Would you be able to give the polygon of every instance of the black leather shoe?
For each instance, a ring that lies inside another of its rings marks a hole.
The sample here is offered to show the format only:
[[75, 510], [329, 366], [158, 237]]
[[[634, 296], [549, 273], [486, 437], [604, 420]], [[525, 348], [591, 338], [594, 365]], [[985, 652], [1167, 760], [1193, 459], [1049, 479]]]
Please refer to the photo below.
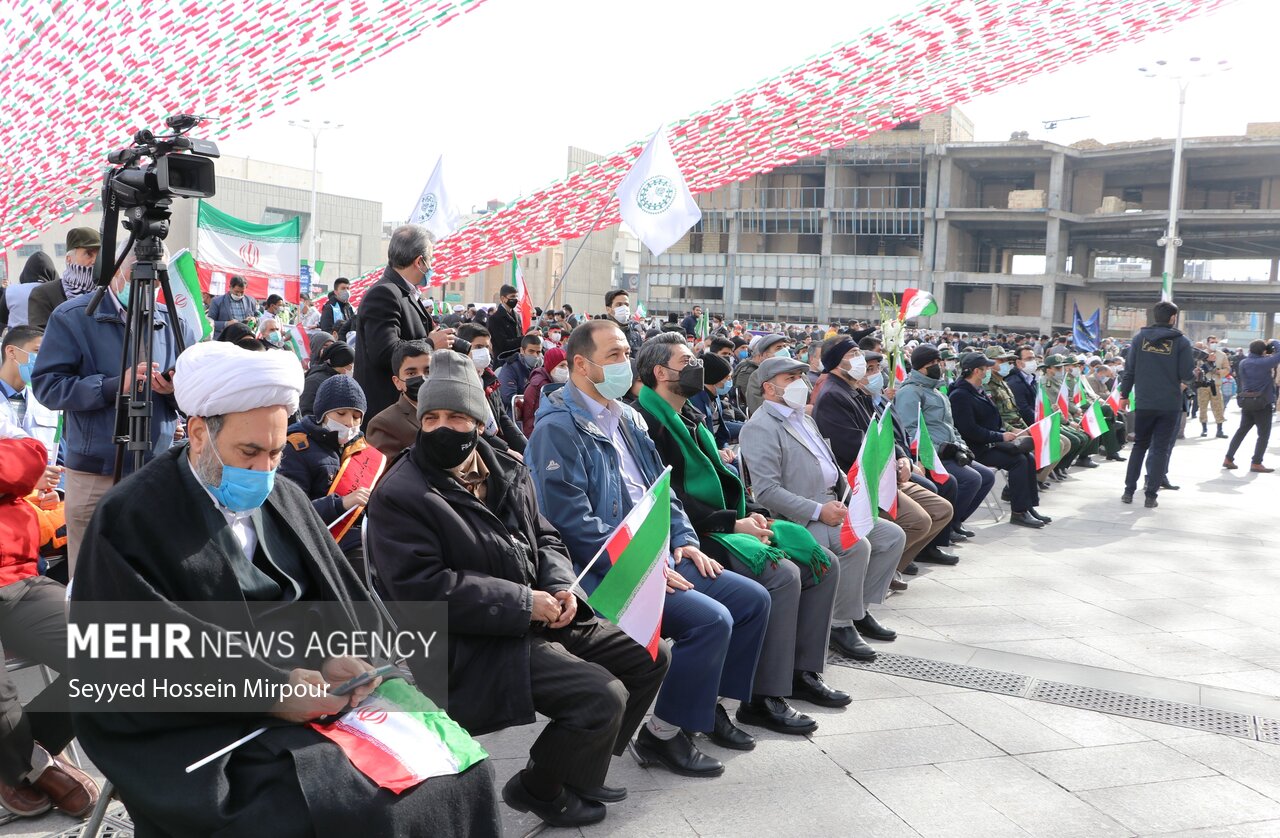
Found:
[[553, 801], [543, 801], [530, 794], [523, 784], [520, 771], [505, 784], [502, 793], [503, 799], [508, 806], [520, 812], [530, 812], [552, 827], [573, 828], [601, 822], [607, 814], [603, 803], [585, 800], [566, 788]]
[[1074, 465], [1078, 467], [1091, 469], [1099, 467], [1099, 464], [1095, 462], [1089, 457], [1083, 457], [1077, 461]]
[[1149, 495], [1145, 497], [1144, 507], [1149, 509], [1158, 507], [1157, 497]]
[[887, 642], [896, 639], [896, 632], [881, 625], [872, 614], [867, 612], [862, 619], [853, 622], [860, 635], [864, 637]]
[[1170, 490], [1175, 491], [1180, 489], [1180, 486], [1175, 485], [1171, 484], [1167, 479], [1161, 483], [1160, 488], [1164, 490]]
[[1059, 482], [1064, 482], [1069, 479], [1069, 476], [1064, 468], [1060, 468], [1051, 472], [1051, 477]]
[[631, 744], [631, 750], [641, 767], [648, 767], [653, 764], [658, 764], [679, 775], [694, 777], [715, 777], [724, 773], [724, 765], [720, 761], [700, 751], [689, 737], [682, 730], [669, 740], [660, 740], [647, 727], [643, 727]]
[[610, 787], [602, 784], [593, 788], [582, 788], [566, 783], [565, 787], [584, 800], [600, 803], [616, 803], [625, 800], [628, 795], [627, 789], [623, 787]]
[[1053, 519], [1051, 517], [1040, 514], [1035, 508], [1032, 508], [1027, 511], [1031, 516], [1047, 524], [1052, 523]]
[[1111, 461], [1119, 462], [1123, 462], [1127, 460], [1127, 458], [1118, 454], [1106, 456], [1106, 460]]
[[1216, 438], [1223, 439], [1229, 438], [1227, 434], [1220, 428], [1219, 429], [1215, 436]]
[[1052, 484], [1047, 481], [1037, 481], [1037, 484], [1040, 491], [1047, 491], [1052, 488]]
[[741, 751], [749, 751], [754, 749], [756, 745], [755, 739], [748, 733], [735, 725], [722, 705], [717, 703], [714, 713], [714, 723], [712, 731], [707, 734], [708, 738], [714, 743], [724, 748]]
[[911, 562], [901, 571], [905, 575], [912, 575], [910, 576], [918, 575], [919, 571], [919, 566], [915, 562]]
[[820, 706], [832, 708], [844, 707], [851, 703], [852, 699], [848, 693], [829, 686], [823, 679], [820, 673], [812, 672], [796, 672], [793, 678], [792, 698], [805, 701]]
[[1007, 502], [1011, 502], [1011, 497], [1010, 490], [1007, 485], [1002, 491], [1000, 497], [1002, 501]]
[[807, 735], [817, 730], [818, 724], [814, 719], [798, 711], [783, 697], [767, 697], [755, 696], [752, 701], [740, 704], [735, 717], [741, 723], [764, 727], [779, 733], [793, 735]]
[[1126, 492], [1122, 494], [1121, 499], [1122, 503], [1129, 504], [1133, 502], [1133, 492]]
[[1020, 513], [1012, 513], [1010, 516], [1010, 523], [1016, 525], [1032, 528], [1043, 528], [1046, 523], [1032, 516], [1027, 512]]
[[876, 659], [876, 652], [861, 637], [855, 628], [846, 626], [847, 627], [835, 627], [831, 629], [829, 645], [833, 651], [851, 659], [862, 661], [872, 661]]
[[959, 561], [959, 557], [953, 554], [948, 553], [935, 546], [930, 546], [917, 555], [916, 560], [918, 562], [946, 565], [956, 565]]
[[950, 544], [946, 546], [957, 546], [964, 543], [969, 540], [969, 537], [953, 530], [948, 532], [948, 537]]
[[953, 533], [970, 539], [975, 537], [975, 533], [960, 526], [953, 526], [952, 529]]

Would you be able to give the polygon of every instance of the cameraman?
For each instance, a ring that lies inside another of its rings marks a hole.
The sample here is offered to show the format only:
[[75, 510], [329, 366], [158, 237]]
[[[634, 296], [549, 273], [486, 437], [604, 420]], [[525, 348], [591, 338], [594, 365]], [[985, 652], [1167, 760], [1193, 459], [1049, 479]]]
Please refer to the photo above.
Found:
[[1237, 400], [1242, 412], [1241, 425], [1231, 440], [1223, 465], [1223, 469], [1235, 469], [1234, 456], [1251, 427], [1257, 426], [1258, 434], [1250, 471], [1261, 473], [1272, 473], [1274, 469], [1263, 466], [1262, 462], [1268, 444], [1276, 398], [1275, 371], [1280, 364], [1280, 341], [1274, 339], [1267, 343], [1259, 339], [1250, 343], [1248, 355], [1240, 361], [1239, 367]]
[[[65, 474], [65, 506], [68, 543], [68, 579], [73, 573], [82, 537], [98, 501], [112, 485], [115, 453], [116, 394], [133, 386], [140, 376], [149, 376], [152, 389], [152, 438], [147, 460], [172, 446], [177, 417], [172, 384], [167, 375], [175, 366], [177, 350], [164, 305], [156, 305], [153, 312], [152, 363], [149, 371], [140, 364], [121, 377], [120, 363], [124, 353], [126, 307], [128, 303], [128, 279], [135, 260], [134, 252], [130, 251], [92, 316], [87, 309], [95, 294], [85, 293], [61, 305], [51, 314], [32, 376], [32, 388], [38, 400], [52, 410], [64, 410]], [[181, 319], [185, 345], [195, 344], [196, 337]], [[125, 456], [125, 475], [131, 471], [133, 457]]]
[[1222, 392], [1223, 383], [1226, 375], [1230, 374], [1230, 365], [1224, 353], [1214, 345], [1197, 342], [1194, 347], [1199, 350], [1196, 354], [1196, 374], [1195, 385], [1199, 420], [1202, 426], [1201, 437], [1206, 437], [1208, 429], [1208, 409], [1211, 404], [1217, 427], [1216, 438], [1228, 438], [1223, 428], [1224, 420], [1224, 402]]

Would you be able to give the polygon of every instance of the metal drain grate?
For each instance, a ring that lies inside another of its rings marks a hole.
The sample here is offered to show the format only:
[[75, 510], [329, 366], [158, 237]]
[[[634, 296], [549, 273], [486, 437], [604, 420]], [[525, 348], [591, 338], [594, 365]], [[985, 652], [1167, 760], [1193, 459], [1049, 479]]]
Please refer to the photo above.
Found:
[[1257, 739], [1263, 741], [1280, 744], [1280, 721], [1269, 719], [1259, 718], [1257, 719], [1258, 733]]
[[863, 662], [837, 655], [831, 655], [830, 662], [850, 667], [916, 679], [967, 687], [983, 691], [1019, 696], [1025, 692], [1031, 679], [1021, 675], [891, 653], [878, 652], [876, 659], [870, 662]]
[[[134, 827], [123, 805], [118, 804], [107, 810], [97, 834], [98, 838], [134, 838]], [[88, 823], [81, 823], [60, 832], [47, 835], [43, 838], [81, 838]]]
[[1201, 706], [1137, 696], [1096, 688], [1049, 681], [1036, 681], [1028, 697], [1036, 700], [1195, 729], [1242, 738], [1255, 739], [1254, 716]]

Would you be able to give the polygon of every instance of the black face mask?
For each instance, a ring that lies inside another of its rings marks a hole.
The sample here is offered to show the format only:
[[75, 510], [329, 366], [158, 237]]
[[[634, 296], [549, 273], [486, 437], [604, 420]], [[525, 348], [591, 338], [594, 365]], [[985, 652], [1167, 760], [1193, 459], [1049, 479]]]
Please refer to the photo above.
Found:
[[416, 449], [427, 462], [443, 470], [448, 470], [456, 467], [468, 458], [475, 449], [478, 441], [478, 431], [474, 428], [468, 432], [460, 432], [446, 426], [442, 426], [430, 432], [418, 431]]
[[419, 375], [411, 377], [404, 381], [406, 388], [405, 393], [411, 401], [416, 403], [421, 386], [425, 380], [425, 376]]
[[941, 379], [942, 375], [942, 370], [940, 366], [935, 365], [925, 370], [925, 375], [935, 380]]
[[691, 398], [704, 390], [705, 384], [705, 367], [700, 363], [696, 364], [692, 362], [679, 371], [679, 377], [673, 385], [673, 389], [680, 395], [686, 398]]
[[515, 298], [509, 298], [504, 301], [505, 305], [513, 310], [517, 305], [519, 300]]

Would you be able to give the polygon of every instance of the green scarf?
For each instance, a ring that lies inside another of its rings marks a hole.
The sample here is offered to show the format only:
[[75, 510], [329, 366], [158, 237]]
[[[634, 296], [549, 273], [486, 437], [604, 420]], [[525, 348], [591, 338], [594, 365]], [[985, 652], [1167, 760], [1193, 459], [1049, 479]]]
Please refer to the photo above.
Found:
[[[735, 510], [739, 518], [746, 517], [745, 492], [738, 475], [724, 465], [711, 432], [702, 423], [696, 426], [696, 440], [683, 420], [667, 402], [647, 385], [639, 393], [639, 404], [669, 432], [679, 448], [685, 464], [680, 492], [708, 506]], [[707, 536], [723, 546], [757, 576], [763, 572], [766, 561], [775, 565], [785, 558], [810, 569], [816, 581], [829, 570], [830, 558], [805, 527], [776, 519], [771, 525], [774, 546], [767, 545], [754, 536], [735, 533], [714, 533]], [[733, 497], [725, 497], [725, 484], [733, 486]]]

